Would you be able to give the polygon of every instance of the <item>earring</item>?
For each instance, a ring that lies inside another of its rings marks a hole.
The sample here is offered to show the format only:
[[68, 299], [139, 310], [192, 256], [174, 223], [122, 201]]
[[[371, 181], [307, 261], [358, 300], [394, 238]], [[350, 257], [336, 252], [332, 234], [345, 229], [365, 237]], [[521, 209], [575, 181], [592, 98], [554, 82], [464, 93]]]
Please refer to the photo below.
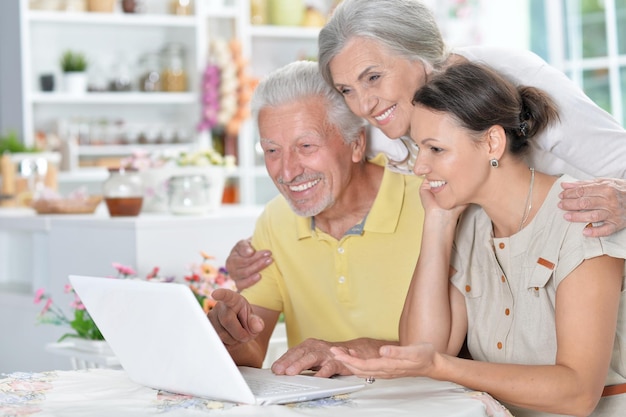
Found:
[[494, 158], [490, 160], [490, 165], [495, 168], [499, 167], [499, 163], [497, 159]]

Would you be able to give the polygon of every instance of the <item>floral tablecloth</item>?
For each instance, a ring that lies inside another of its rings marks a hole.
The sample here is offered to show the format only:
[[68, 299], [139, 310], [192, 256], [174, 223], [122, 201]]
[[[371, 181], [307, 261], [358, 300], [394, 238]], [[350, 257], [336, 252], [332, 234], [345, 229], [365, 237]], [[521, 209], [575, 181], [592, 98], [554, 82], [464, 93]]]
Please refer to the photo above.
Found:
[[73, 371], [55, 371], [36, 373], [17, 372], [0, 376], [0, 416], [61, 416], [65, 417], [104, 416], [246, 416], [319, 416], [340, 415], [344, 417], [391, 416], [464, 417], [510, 417], [510, 413], [489, 395], [469, 390], [454, 384], [421, 378], [409, 378], [394, 380], [379, 380], [357, 392], [325, 399], [285, 405], [265, 406], [240, 405], [163, 392], [144, 387], [131, 381], [123, 370], [101, 369], [90, 369]]

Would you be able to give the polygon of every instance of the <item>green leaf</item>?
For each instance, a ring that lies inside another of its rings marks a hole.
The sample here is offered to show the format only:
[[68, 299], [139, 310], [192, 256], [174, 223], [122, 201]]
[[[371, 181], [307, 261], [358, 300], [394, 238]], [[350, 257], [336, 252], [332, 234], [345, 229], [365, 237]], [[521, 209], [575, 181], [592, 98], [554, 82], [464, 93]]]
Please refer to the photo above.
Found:
[[75, 330], [79, 337], [91, 340], [104, 340], [104, 338], [93, 320], [89, 315], [86, 310], [82, 310], [76, 309], [74, 312], [74, 319], [70, 322], [70, 326]]

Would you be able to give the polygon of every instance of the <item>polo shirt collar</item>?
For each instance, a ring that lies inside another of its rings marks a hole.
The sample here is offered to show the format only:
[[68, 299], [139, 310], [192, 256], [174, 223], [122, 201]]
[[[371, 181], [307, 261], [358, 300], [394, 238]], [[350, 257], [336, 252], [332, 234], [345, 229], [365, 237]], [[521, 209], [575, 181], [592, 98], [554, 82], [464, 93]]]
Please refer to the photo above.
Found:
[[[351, 230], [355, 227], [362, 227], [364, 231], [368, 231], [378, 233], [394, 233], [397, 227], [404, 201], [405, 185], [405, 175], [393, 172], [386, 168], [387, 160], [383, 153], [368, 161], [378, 165], [385, 166], [384, 172], [379, 191], [375, 199], [371, 209], [367, 216], [364, 224], [354, 226]], [[300, 239], [313, 236], [315, 224], [313, 217], [307, 217], [297, 216], [296, 221], [296, 231], [298, 239]]]

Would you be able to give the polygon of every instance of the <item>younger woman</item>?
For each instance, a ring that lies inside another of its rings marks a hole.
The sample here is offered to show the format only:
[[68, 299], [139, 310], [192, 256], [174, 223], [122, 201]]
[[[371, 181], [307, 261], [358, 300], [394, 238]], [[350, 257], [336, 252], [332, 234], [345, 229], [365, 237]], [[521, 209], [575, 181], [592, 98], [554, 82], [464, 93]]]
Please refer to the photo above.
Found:
[[[522, 158], [532, 139], [558, 119], [557, 110], [548, 95], [533, 87], [516, 87], [488, 67], [470, 62], [450, 67], [432, 78], [414, 95], [414, 109], [411, 119], [411, 138], [419, 147], [414, 173], [426, 177], [420, 193], [426, 213], [421, 252], [400, 323], [401, 346], [382, 346], [379, 359], [360, 360], [354, 352], [333, 348], [333, 354], [358, 376], [380, 378], [422, 376], [453, 381], [476, 390], [486, 391], [510, 407], [516, 417], [554, 414], [622, 416], [626, 407], [626, 361], [625, 323], [618, 320], [626, 254], [626, 230], [601, 238], [585, 237], [581, 232], [584, 225], [563, 220], [563, 212], [556, 207], [562, 182], [575, 180], [568, 176], [552, 177], [528, 167]], [[472, 360], [458, 358], [466, 334]], [[600, 400], [605, 385], [614, 385], [605, 391], [608, 395]]]

